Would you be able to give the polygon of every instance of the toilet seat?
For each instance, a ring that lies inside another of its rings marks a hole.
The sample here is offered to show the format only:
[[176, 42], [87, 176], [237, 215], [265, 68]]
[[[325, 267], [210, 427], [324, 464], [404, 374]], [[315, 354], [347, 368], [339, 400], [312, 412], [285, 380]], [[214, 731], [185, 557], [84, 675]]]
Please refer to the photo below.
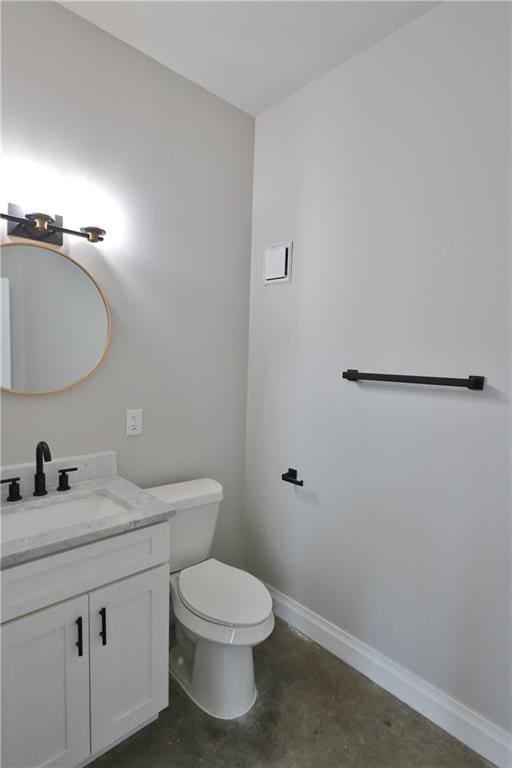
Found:
[[258, 625], [243, 627], [236, 627], [217, 624], [198, 615], [188, 608], [182, 600], [179, 590], [179, 579], [178, 574], [170, 574], [170, 585], [172, 606], [175, 617], [192, 635], [205, 641], [210, 641], [217, 644], [233, 646], [252, 646], [263, 642], [270, 634], [274, 627], [274, 616], [272, 611], [266, 620]]
[[200, 618], [218, 625], [229, 627], [254, 627], [263, 623], [272, 615], [272, 599], [266, 587], [255, 577], [239, 569], [231, 567], [212, 558], [183, 570], [179, 575], [178, 588], [180, 599], [186, 608]]

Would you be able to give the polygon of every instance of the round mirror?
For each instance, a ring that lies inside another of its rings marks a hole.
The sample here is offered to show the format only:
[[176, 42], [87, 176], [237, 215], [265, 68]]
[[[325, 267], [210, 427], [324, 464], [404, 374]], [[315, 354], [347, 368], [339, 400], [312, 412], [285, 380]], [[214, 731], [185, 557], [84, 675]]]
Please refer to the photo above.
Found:
[[24, 241], [3, 244], [1, 250], [0, 279], [1, 357], [0, 382], [2, 388], [20, 394], [46, 394], [62, 390], [77, 384], [93, 372], [105, 353], [110, 338], [110, 312], [106, 301], [98, 285], [89, 273], [76, 262], [52, 246]]

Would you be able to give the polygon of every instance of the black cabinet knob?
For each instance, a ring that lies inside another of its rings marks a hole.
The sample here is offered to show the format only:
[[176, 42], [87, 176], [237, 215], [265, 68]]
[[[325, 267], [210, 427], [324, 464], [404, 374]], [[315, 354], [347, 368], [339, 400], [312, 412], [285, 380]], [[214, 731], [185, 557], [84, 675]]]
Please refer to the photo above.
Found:
[[78, 649], [78, 656], [82, 658], [84, 650], [83, 647], [83, 617], [79, 617], [74, 621], [77, 626], [78, 636], [77, 642], [75, 644]]
[[107, 645], [107, 632], [106, 611], [106, 607], [102, 607], [99, 611], [100, 619], [101, 617], [101, 628], [99, 634], [101, 638], [103, 647]]

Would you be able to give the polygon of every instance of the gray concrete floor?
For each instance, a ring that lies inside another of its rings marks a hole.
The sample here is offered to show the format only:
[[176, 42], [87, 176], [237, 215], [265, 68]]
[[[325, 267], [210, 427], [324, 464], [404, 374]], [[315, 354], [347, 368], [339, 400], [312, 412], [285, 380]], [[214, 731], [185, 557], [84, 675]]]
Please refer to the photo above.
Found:
[[272, 636], [255, 650], [255, 668], [259, 697], [251, 712], [239, 720], [227, 722], [208, 717], [193, 704], [172, 680], [170, 691], [171, 706], [161, 714], [159, 719], [91, 764], [96, 768], [489, 768], [490, 764], [420, 715], [326, 651], [278, 620]]

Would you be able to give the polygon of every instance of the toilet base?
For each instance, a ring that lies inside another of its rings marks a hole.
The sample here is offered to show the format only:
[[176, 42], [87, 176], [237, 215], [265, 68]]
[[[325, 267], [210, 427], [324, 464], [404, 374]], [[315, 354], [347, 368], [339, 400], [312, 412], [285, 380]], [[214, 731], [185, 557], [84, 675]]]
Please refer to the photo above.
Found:
[[256, 701], [257, 693], [254, 681], [254, 675], [252, 647], [223, 645], [199, 639], [193, 640], [183, 638], [172, 650], [170, 656], [170, 673], [193, 702], [207, 714], [216, 718], [227, 720], [238, 718], [248, 713]]

